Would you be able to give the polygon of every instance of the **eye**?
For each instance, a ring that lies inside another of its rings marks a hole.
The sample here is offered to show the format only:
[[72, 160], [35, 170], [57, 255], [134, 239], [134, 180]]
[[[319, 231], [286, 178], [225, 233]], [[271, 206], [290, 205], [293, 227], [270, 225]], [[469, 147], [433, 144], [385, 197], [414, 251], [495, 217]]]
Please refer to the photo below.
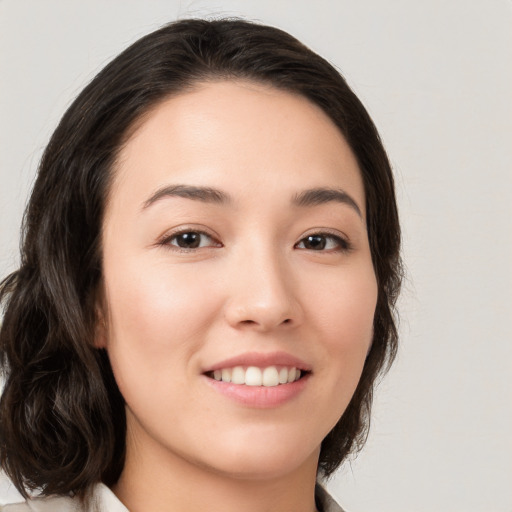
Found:
[[218, 247], [222, 245], [205, 232], [196, 230], [186, 230], [171, 235], [167, 237], [162, 241], [162, 245], [173, 246], [183, 250], [192, 250], [205, 247]]
[[350, 245], [348, 241], [339, 236], [328, 233], [316, 233], [307, 236], [298, 242], [295, 247], [299, 249], [303, 249], [315, 251], [327, 251], [331, 252], [342, 251], [347, 251], [350, 249]]

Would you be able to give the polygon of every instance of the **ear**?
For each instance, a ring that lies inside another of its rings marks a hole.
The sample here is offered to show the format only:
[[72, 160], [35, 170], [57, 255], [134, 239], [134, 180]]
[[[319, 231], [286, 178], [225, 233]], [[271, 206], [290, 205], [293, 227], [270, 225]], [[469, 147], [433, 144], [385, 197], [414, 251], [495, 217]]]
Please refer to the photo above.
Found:
[[102, 349], [106, 349], [108, 344], [108, 329], [107, 320], [108, 316], [103, 293], [97, 293], [94, 309], [95, 314], [94, 335], [93, 344], [95, 348]]

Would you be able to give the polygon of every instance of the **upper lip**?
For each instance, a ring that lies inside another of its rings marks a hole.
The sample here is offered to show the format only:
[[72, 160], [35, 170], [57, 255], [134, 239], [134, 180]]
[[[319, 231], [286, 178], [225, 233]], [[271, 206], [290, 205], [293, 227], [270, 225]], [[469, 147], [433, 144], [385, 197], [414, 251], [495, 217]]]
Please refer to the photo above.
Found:
[[281, 366], [294, 367], [301, 370], [310, 372], [312, 367], [300, 359], [292, 355], [285, 352], [280, 351], [278, 352], [263, 353], [253, 352], [247, 352], [218, 362], [207, 367], [204, 371], [204, 373], [227, 368], [231, 368], [237, 366], [254, 366], [262, 368], [273, 366]]

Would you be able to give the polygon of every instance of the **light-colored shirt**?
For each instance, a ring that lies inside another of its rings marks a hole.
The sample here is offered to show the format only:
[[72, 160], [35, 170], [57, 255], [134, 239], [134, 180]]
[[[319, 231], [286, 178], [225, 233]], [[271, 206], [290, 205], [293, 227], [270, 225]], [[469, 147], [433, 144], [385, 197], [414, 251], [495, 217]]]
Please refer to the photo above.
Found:
[[33, 498], [22, 502], [6, 504], [0, 507], [0, 512], [129, 512], [128, 510], [115, 495], [106, 485], [99, 483], [93, 489], [91, 498], [87, 508], [84, 508], [79, 500], [75, 498], [62, 496]]
[[[101, 483], [94, 486], [92, 493], [92, 497], [86, 510], [77, 499], [64, 496], [35, 498], [25, 501], [0, 505], [0, 512], [130, 512], [108, 487]], [[341, 508], [327, 492], [321, 486], [317, 485], [315, 495], [319, 512], [344, 512]]]

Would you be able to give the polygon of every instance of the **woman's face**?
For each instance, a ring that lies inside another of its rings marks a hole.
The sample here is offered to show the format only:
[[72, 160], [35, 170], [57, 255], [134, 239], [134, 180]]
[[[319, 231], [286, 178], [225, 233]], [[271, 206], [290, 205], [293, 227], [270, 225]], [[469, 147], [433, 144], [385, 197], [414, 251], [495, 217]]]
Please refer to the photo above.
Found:
[[98, 333], [97, 345], [106, 347], [119, 388], [127, 403], [128, 451], [159, 465], [179, 461], [240, 478], [262, 478], [282, 475], [305, 466], [316, 468], [320, 443], [342, 415], [356, 388], [371, 341], [377, 290], [365, 225], [365, 201], [363, 185], [354, 155], [332, 120], [305, 98], [251, 82], [218, 82], [198, 85], [196, 89], [169, 99], [150, 112], [120, 152], [103, 226], [104, 318], [106, 327]]

